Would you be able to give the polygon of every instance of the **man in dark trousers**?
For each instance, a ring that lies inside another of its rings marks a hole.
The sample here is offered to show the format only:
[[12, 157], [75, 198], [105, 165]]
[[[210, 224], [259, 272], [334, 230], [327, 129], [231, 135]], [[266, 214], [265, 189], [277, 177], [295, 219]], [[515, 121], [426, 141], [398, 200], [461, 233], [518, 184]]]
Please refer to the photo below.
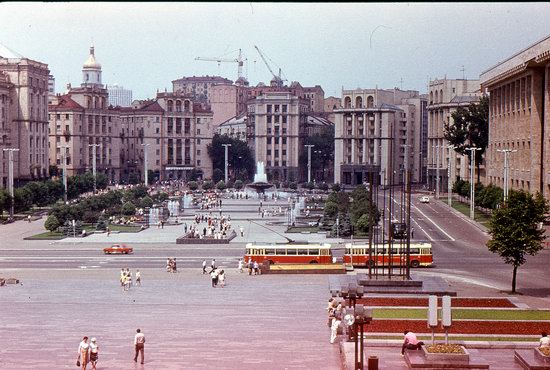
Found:
[[137, 362], [137, 360], [139, 352], [141, 352], [141, 364], [144, 364], [144, 349], [145, 337], [143, 333], [140, 332], [142, 331], [138, 328], [136, 331], [137, 335], [136, 333], [134, 340], [135, 352], [134, 362]]

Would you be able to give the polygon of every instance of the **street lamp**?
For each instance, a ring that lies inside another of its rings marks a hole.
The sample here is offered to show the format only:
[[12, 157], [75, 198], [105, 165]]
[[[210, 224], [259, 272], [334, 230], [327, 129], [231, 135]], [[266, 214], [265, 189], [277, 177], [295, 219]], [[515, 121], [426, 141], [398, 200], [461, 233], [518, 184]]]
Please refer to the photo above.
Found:
[[151, 144], [141, 144], [144, 148], [144, 176], [145, 186], [148, 187], [148, 162], [147, 147]]
[[87, 146], [92, 147], [93, 156], [92, 160], [93, 170], [93, 190], [94, 196], [96, 193], [96, 188], [97, 184], [96, 175], [97, 177], [96, 170], [96, 147], [98, 147], [101, 145], [99, 144], [90, 144]]
[[308, 148], [308, 183], [312, 182], [311, 181], [311, 148], [315, 146], [311, 144], [309, 144], [304, 146]]
[[467, 150], [471, 152], [470, 169], [470, 217], [473, 221], [474, 219], [475, 203], [475, 188], [474, 184], [475, 166], [475, 161], [476, 151], [480, 150], [483, 148], [470, 147], [469, 148], [465, 148], [465, 150]]
[[64, 200], [66, 204], [68, 199], [67, 172], [67, 162], [66, 157], [67, 155], [66, 150], [70, 147], [68, 146], [60, 146], [62, 156], [63, 166], [63, 183], [65, 191], [64, 194]]
[[226, 185], [228, 181], [228, 147], [232, 146], [230, 145], [232, 144], [223, 144], [221, 145], [225, 147], [225, 181]]
[[510, 153], [514, 153], [518, 151], [516, 150], [508, 149], [508, 148], [506, 149], [497, 149], [497, 152], [503, 152], [504, 154], [504, 181], [503, 185], [504, 195], [504, 203], [506, 203], [508, 198], [509, 188], [509, 161], [508, 157]]
[[453, 149], [454, 151], [455, 146], [453, 145], [448, 145], [449, 152], [448, 165], [448, 172], [447, 176], [448, 180], [448, 204], [450, 208], [452, 205], [452, 184], [451, 182], [452, 170], [455, 166], [454, 165], [455, 157], [453, 154], [453, 165], [451, 168], [451, 149]]
[[435, 198], [438, 199], [439, 199], [439, 192], [440, 184], [439, 171], [440, 163], [439, 159], [440, 155], [439, 150], [441, 146], [439, 144], [435, 146], [437, 150], [436, 153], [436, 181]]
[[3, 151], [7, 151], [9, 155], [9, 171], [8, 176], [9, 174], [8, 183], [8, 187], [11, 199], [10, 210], [10, 220], [14, 219], [13, 218], [14, 212], [14, 175], [13, 170], [14, 172], [13, 163], [13, 152], [18, 151], [20, 150], [16, 148], [6, 148], [8, 149], [3, 149]]

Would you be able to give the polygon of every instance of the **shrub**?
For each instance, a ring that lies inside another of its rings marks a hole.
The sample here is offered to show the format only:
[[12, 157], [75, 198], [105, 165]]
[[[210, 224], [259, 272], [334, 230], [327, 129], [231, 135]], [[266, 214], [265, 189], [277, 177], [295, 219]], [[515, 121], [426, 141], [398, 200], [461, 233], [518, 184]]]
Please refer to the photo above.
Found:
[[130, 216], [135, 214], [136, 210], [136, 208], [133, 203], [129, 202], [126, 202], [122, 207], [121, 211], [123, 215]]
[[143, 208], [148, 208], [152, 207], [154, 203], [152, 199], [148, 196], [142, 198], [140, 202], [140, 207]]
[[236, 180], [234, 184], [234, 188], [238, 190], [242, 189], [244, 185], [243, 183], [244, 182], [240, 180]]
[[205, 181], [202, 185], [202, 189], [205, 190], [209, 190], [213, 188], [213, 183], [210, 181]]
[[335, 218], [338, 212], [338, 204], [337, 204], [334, 202], [326, 202], [324, 208], [324, 214], [329, 218]]
[[318, 183], [317, 186], [318, 189], [324, 191], [328, 191], [329, 187], [329, 185], [325, 182], [321, 182], [323, 183]]
[[293, 190], [297, 190], [298, 186], [299, 185], [295, 182], [290, 182], [289, 184], [289, 188]]
[[47, 219], [46, 220], [44, 225], [46, 229], [52, 232], [54, 232], [59, 228], [60, 224], [60, 223], [58, 219], [55, 215], [49, 215]]
[[190, 181], [188, 184], [189, 189], [192, 191], [194, 191], [198, 189], [198, 185], [196, 181]]
[[339, 183], [335, 183], [332, 187], [332, 191], [336, 192], [340, 192], [341, 191], [341, 187]]
[[223, 180], [221, 180], [217, 182], [216, 187], [217, 189], [221, 191], [225, 190], [226, 186], [226, 185]]

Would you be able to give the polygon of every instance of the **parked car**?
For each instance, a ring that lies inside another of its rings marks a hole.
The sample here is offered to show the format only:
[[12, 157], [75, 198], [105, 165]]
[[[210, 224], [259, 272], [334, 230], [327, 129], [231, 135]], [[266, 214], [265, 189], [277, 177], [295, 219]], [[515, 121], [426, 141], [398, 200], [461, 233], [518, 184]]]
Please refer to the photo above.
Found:
[[133, 248], [124, 245], [115, 244], [103, 249], [104, 254], [126, 254], [133, 253]]
[[423, 196], [420, 198], [420, 202], [423, 203], [429, 203], [430, 201], [429, 197], [427, 196]]

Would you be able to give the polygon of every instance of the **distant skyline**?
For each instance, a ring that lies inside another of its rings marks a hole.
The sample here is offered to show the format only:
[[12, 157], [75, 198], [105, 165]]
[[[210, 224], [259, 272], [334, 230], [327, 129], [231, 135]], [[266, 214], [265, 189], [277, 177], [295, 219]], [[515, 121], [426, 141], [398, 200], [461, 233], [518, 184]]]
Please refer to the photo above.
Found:
[[259, 46], [276, 74], [280, 66], [288, 82], [298, 81], [305, 86], [322, 85], [326, 96], [341, 96], [341, 89], [368, 88], [398, 88], [417, 90], [425, 94], [429, 79], [444, 78], [479, 78], [480, 73], [550, 34], [550, 3], [239, 3], [0, 3], [0, 43], [28, 58], [46, 63], [56, 80], [56, 92], [65, 92], [66, 84], [79, 85], [82, 81], [81, 67], [88, 56], [90, 44], [94, 44], [96, 57], [102, 66], [104, 84], [117, 84], [133, 91], [134, 99], [154, 98], [157, 90], [172, 90], [171, 81], [185, 76], [216, 75], [237, 80], [237, 63], [197, 62], [196, 57], [212, 57], [237, 58], [239, 47], [247, 59], [243, 72], [253, 86], [261, 82], [268, 84], [272, 76], [254, 47]]

